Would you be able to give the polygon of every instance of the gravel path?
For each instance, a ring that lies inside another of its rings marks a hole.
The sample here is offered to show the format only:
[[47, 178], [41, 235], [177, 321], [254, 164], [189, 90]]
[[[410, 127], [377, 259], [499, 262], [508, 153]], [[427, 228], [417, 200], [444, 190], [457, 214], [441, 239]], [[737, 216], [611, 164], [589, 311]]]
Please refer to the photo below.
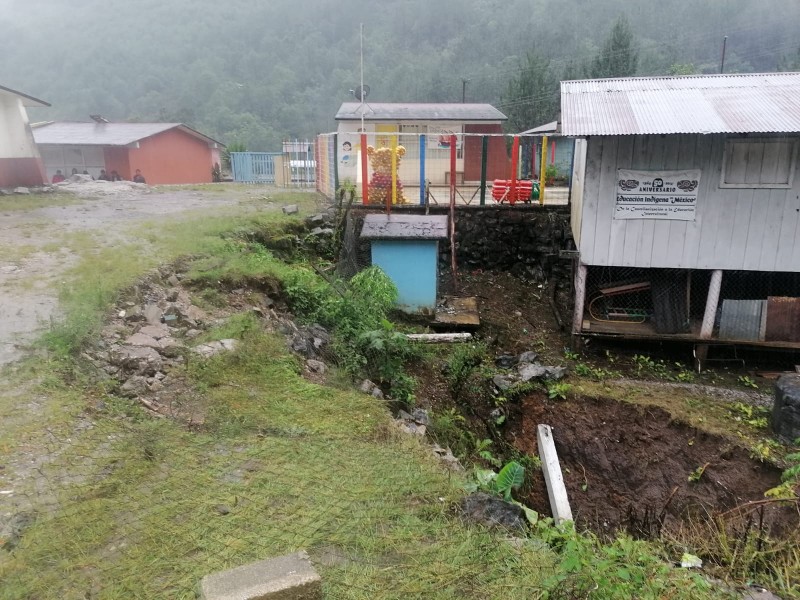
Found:
[[[246, 200], [265, 195], [262, 187], [245, 190], [231, 188], [233, 193], [181, 190], [158, 191], [143, 185], [129, 183], [90, 182], [61, 186], [63, 195], [53, 194], [53, 206], [32, 210], [0, 211], [0, 367], [21, 358], [29, 345], [49, 323], [51, 319], [59, 317], [57, 295], [62, 273], [80, 259], [73, 248], [69, 248], [69, 234], [84, 232], [96, 236], [103, 245], [112, 245], [131, 240], [132, 225], [162, 218], [179, 218], [181, 214], [200, 209], [237, 205]], [[65, 194], [75, 195], [82, 199], [81, 203], [59, 205], [59, 198], [75, 201]], [[24, 203], [25, 197], [20, 195], [19, 201]]]

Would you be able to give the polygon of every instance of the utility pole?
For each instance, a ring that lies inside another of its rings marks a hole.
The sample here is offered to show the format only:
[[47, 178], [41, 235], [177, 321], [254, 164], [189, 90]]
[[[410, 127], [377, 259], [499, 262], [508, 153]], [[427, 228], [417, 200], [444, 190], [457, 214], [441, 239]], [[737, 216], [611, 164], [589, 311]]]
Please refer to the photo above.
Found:
[[726, 52], [727, 34], [723, 39], [722, 54], [721, 59], [720, 74], [723, 74], [724, 72], [725, 58]]
[[465, 103], [466, 99], [466, 89], [467, 83], [471, 80], [464, 78], [462, 78], [462, 103]]

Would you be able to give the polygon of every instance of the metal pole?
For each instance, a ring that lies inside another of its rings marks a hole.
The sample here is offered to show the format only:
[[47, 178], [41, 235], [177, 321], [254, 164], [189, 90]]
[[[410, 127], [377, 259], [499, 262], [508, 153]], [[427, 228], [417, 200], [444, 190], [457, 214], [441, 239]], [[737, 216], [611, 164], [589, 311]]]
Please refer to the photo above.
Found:
[[465, 103], [466, 93], [466, 88], [467, 84], [469, 81], [469, 79], [462, 79], [462, 103]]
[[541, 142], [541, 158], [539, 178], [539, 186], [540, 190], [539, 195], [539, 201], [540, 205], [544, 205], [546, 178], [545, 174], [547, 165], [547, 148], [548, 140], [547, 136], [543, 136]]
[[508, 196], [509, 198], [509, 204], [514, 205], [517, 199], [517, 176], [519, 157], [519, 149], [520, 141], [519, 136], [514, 136], [512, 146], [512, 155], [511, 178]]
[[456, 256], [455, 233], [455, 211], [456, 189], [455, 176], [456, 178], [456, 135], [450, 135], [450, 225], [451, 265], [453, 279], [454, 293], [457, 289], [457, 269]]
[[480, 197], [480, 204], [481, 206], [485, 205], [486, 195], [487, 172], [488, 150], [488, 144], [489, 138], [485, 134], [482, 138], [481, 172]]
[[425, 204], [426, 187], [425, 182], [425, 165], [426, 143], [426, 137], [424, 133], [419, 136], [420, 154], [420, 206]]
[[367, 143], [367, 137], [366, 133], [361, 133], [360, 138], [361, 167], [362, 175], [362, 204], [368, 204], [369, 200], [368, 166]]
[[398, 178], [397, 167], [397, 149], [398, 143], [397, 136], [393, 135], [391, 139], [391, 198], [389, 198], [387, 194], [386, 209], [388, 215], [391, 211], [391, 206], [397, 203], [397, 182]]
[[340, 184], [338, 170], [338, 133], [333, 133], [333, 163], [330, 167], [333, 169], [334, 177], [334, 196], [339, 188]]
[[724, 69], [726, 50], [727, 36], [724, 36], [723, 40], [722, 53], [721, 59], [720, 74], [724, 74]]

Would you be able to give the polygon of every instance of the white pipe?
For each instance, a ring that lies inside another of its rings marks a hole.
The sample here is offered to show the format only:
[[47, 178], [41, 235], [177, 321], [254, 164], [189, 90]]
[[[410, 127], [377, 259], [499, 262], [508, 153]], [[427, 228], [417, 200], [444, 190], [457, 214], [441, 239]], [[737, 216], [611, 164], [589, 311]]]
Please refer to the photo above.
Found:
[[575, 276], [575, 291], [574, 310], [572, 328], [572, 333], [577, 334], [581, 333], [583, 320], [585, 301], [585, 292], [588, 269], [583, 263], [579, 263], [578, 269]]
[[722, 275], [722, 270], [714, 270], [711, 278], [703, 320], [700, 333], [700, 339], [710, 339], [713, 333], [713, 328], [715, 322], [721, 287]]

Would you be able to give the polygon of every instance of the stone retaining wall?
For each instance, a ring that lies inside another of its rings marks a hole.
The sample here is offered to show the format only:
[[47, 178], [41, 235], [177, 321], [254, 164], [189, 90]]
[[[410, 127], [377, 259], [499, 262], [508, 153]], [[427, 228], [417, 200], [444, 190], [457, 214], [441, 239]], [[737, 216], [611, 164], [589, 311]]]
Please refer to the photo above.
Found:
[[[571, 260], [559, 257], [560, 250], [571, 250], [575, 248], [569, 224], [570, 215], [568, 206], [492, 206], [457, 206], [455, 214], [457, 265], [460, 270], [474, 270], [478, 269], [508, 271], [516, 275], [533, 281], [554, 280], [559, 283], [568, 283], [571, 271]], [[384, 211], [379, 207], [356, 206], [351, 211], [349, 227], [354, 240], [344, 251], [344, 258], [360, 269], [369, 264], [369, 242], [360, 240], [359, 235], [365, 214]], [[450, 267], [450, 245], [449, 240], [440, 242], [440, 260], [443, 270]], [[395, 207], [394, 212], [410, 214], [424, 214], [425, 208], [416, 206]], [[449, 214], [449, 206], [431, 206], [430, 214]], [[344, 275], [349, 270], [345, 266]]]

